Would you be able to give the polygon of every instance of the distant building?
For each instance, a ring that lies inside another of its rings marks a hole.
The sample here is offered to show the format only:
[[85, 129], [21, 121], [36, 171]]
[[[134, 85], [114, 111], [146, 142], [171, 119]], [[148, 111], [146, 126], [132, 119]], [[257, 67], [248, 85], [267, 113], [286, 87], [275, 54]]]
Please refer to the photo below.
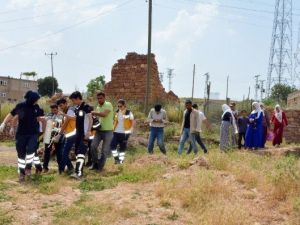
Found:
[[23, 99], [24, 95], [28, 90], [32, 90], [37, 91], [38, 89], [38, 84], [36, 80], [28, 79], [14, 78], [7, 76], [0, 76], [0, 102], [4, 102], [8, 101], [13, 102], [17, 102]]
[[211, 92], [210, 95], [210, 99], [215, 100], [219, 100], [220, 98], [220, 93], [218, 92]]

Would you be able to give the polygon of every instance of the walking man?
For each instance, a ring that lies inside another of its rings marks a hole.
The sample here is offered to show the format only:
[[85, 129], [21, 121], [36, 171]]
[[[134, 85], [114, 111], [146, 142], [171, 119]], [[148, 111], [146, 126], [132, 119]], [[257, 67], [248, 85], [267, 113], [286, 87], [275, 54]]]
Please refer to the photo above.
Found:
[[154, 143], [157, 138], [157, 143], [161, 152], [165, 155], [166, 153], [166, 149], [164, 143], [164, 128], [166, 124], [168, 121], [166, 111], [162, 108], [161, 104], [156, 104], [150, 111], [148, 117], [148, 121], [150, 124], [150, 131], [148, 147], [148, 152], [149, 154], [153, 154]]
[[194, 153], [197, 154], [198, 152], [198, 148], [196, 144], [196, 136], [199, 135], [200, 131], [200, 118], [198, 110], [193, 109], [191, 100], [186, 100], [185, 105], [186, 109], [183, 114], [183, 119], [181, 131], [181, 136], [178, 149], [178, 154], [180, 155], [182, 154], [185, 142], [190, 139]]
[[[200, 135], [202, 131], [201, 129], [202, 123], [203, 122], [205, 123], [207, 128], [209, 128], [209, 125], [207, 119], [204, 114], [205, 113], [201, 112], [198, 108], [198, 105], [196, 104], [194, 104], [192, 105], [193, 109], [198, 110], [199, 114], [199, 118], [200, 128], [199, 132], [196, 132], [195, 135], [196, 141], [200, 146], [203, 150], [205, 154], [209, 152], [208, 151], [202, 140]], [[190, 144], [187, 154], [190, 154], [192, 150], [192, 144]]]
[[[91, 144], [91, 149], [93, 165], [89, 168], [93, 170], [97, 170], [101, 171], [104, 167], [106, 162], [107, 157], [110, 155], [110, 146], [113, 136], [113, 107], [111, 103], [107, 101], [106, 100], [106, 96], [104, 92], [98, 92], [97, 95], [98, 104], [95, 108], [95, 111], [92, 111], [92, 115], [100, 118], [100, 122], [101, 126], [96, 132], [93, 140]], [[99, 155], [98, 148], [101, 147], [100, 151]], [[100, 145], [102, 141], [102, 146], [100, 146]]]

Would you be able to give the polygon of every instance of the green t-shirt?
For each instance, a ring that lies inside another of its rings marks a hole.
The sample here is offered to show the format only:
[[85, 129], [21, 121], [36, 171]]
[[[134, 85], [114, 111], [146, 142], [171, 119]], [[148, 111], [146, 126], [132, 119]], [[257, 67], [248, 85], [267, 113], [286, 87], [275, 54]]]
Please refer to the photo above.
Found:
[[110, 113], [105, 117], [100, 117], [101, 123], [101, 131], [112, 131], [113, 129], [113, 115], [114, 117], [113, 107], [111, 103], [106, 101], [105, 102], [101, 107], [99, 104], [96, 107], [96, 111], [99, 112], [104, 112], [106, 110], [110, 110]]

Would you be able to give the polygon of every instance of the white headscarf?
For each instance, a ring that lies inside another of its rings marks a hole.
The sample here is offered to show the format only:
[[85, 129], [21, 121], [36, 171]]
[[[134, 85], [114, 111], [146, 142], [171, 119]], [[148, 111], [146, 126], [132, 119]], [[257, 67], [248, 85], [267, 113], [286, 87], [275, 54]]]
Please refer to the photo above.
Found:
[[[282, 112], [281, 108], [279, 104], [278, 103], [275, 107], [274, 111], [276, 119], [281, 123], [282, 123]], [[277, 108], [279, 108], [279, 112], [276, 111]]]
[[223, 104], [222, 107], [223, 112], [222, 117], [223, 118], [225, 114], [229, 112], [231, 114], [232, 122], [233, 128], [234, 126], [235, 133], [238, 133], [238, 131], [235, 118], [231, 109], [227, 104]]
[[252, 105], [252, 106], [256, 108], [252, 111], [251, 115], [252, 114], [258, 113], [257, 114], [256, 120], [257, 119], [259, 118], [261, 113], [262, 113], [262, 110], [260, 104], [257, 102], [253, 102]]

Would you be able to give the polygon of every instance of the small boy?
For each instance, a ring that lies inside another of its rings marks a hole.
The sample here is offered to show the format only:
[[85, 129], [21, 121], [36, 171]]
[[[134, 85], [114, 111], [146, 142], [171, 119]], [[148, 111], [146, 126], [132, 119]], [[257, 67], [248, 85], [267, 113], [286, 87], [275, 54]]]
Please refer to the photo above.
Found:
[[242, 138], [244, 141], [245, 144], [245, 136], [247, 128], [249, 121], [249, 119], [248, 119], [246, 110], [242, 110], [239, 118], [238, 119], [238, 130], [239, 134], [238, 143], [238, 148], [241, 149], [242, 145]]

